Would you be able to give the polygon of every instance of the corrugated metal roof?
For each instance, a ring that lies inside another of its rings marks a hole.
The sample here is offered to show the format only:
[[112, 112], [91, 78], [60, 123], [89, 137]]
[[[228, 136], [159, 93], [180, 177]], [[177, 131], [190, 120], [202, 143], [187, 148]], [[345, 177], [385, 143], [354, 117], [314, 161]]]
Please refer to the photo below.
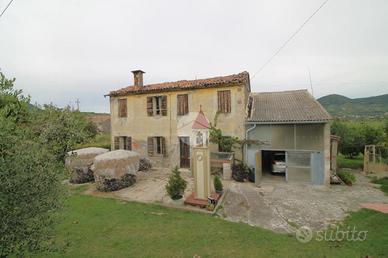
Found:
[[141, 86], [130, 86], [114, 91], [112, 91], [107, 95], [112, 96], [120, 96], [132, 94], [137, 94], [153, 92], [174, 91], [179, 90], [183, 90], [205, 88], [220, 87], [229, 86], [233, 86], [238, 84], [242, 84], [249, 83], [249, 73], [245, 71], [238, 74], [229, 75], [210, 78], [205, 79], [189, 80], [184, 80], [173, 82], [166, 82], [162, 83], [152, 84]]
[[296, 90], [294, 91], [273, 92], [251, 93], [250, 98], [251, 104], [250, 111], [247, 112], [249, 116], [247, 120], [249, 122], [272, 123], [293, 123], [326, 122], [332, 119], [330, 115], [314, 97], [306, 90]]

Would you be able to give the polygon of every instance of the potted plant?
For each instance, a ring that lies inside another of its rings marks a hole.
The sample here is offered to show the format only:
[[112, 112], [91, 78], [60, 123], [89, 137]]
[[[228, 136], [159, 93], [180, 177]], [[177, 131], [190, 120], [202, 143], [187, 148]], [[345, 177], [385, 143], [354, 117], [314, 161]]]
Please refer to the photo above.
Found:
[[219, 176], [215, 176], [214, 179], [214, 186], [215, 190], [218, 194], [222, 194], [223, 192], [223, 185], [221, 180]]
[[187, 182], [181, 177], [180, 172], [177, 166], [172, 170], [171, 176], [170, 174], [169, 179], [167, 186], [166, 184], [166, 190], [168, 194], [172, 200], [178, 200], [182, 198], [184, 193], [184, 191], [187, 185]]
[[206, 207], [207, 210], [212, 212], [213, 210], [214, 212], [215, 206], [214, 204], [213, 204], [208, 204]]

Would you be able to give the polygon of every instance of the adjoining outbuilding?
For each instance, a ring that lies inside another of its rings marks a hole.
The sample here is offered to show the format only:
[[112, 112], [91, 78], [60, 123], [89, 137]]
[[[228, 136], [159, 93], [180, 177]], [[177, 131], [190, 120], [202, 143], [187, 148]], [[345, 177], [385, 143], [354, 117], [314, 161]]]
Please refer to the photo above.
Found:
[[285, 180], [291, 182], [306, 182], [319, 185], [328, 185], [330, 182], [330, 121], [332, 118], [329, 114], [314, 98], [307, 90], [296, 90], [294, 91], [251, 93], [249, 98], [246, 124], [247, 128], [246, 133], [247, 144], [245, 152], [245, 158], [249, 166], [255, 168], [255, 182], [259, 185], [262, 175], [268, 173], [283, 175]]

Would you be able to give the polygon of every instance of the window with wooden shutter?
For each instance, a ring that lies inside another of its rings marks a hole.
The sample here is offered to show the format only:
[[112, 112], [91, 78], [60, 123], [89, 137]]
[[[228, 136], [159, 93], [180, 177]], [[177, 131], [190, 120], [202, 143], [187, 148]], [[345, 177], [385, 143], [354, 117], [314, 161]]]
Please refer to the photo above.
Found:
[[124, 149], [127, 150], [132, 150], [132, 138], [130, 137], [123, 137], [124, 139]]
[[157, 96], [147, 97], [147, 112], [148, 116], [158, 116], [162, 115], [163, 116], [167, 116], [167, 96], [165, 95], [163, 96]]
[[119, 143], [119, 137], [114, 137], [114, 147], [113, 145], [114, 150], [118, 150], [120, 148], [119, 145], [120, 141]]
[[222, 91], [218, 91], [218, 111], [222, 113], [230, 113], [231, 111], [231, 91], [229, 90], [226, 90]]
[[167, 116], [167, 96], [165, 95], [163, 96], [161, 96], [161, 110], [162, 116]]
[[147, 115], [149, 116], [153, 116], [153, 97], [147, 97]]
[[148, 154], [149, 156], [153, 156], [154, 152], [154, 137], [148, 137], [147, 140], [147, 148]]
[[119, 99], [119, 117], [127, 117], [127, 99]]
[[188, 94], [179, 94], [181, 95], [177, 95], [177, 115], [180, 116], [188, 114], [189, 110], [188, 109]]
[[165, 137], [148, 137], [147, 141], [148, 155], [151, 156], [167, 156], [166, 144]]
[[161, 153], [159, 154], [161, 154], [165, 157], [167, 157], [167, 155], [166, 142], [164, 137], [159, 137], [160, 139], [161, 149]]

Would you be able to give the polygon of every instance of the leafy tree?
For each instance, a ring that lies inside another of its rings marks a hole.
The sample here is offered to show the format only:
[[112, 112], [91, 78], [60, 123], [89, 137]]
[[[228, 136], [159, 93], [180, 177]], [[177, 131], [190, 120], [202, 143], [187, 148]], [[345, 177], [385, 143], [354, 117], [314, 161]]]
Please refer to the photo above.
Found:
[[61, 198], [63, 190], [60, 180], [61, 171], [64, 167], [56, 161], [55, 157], [38, 143], [34, 141], [29, 137], [31, 134], [27, 128], [20, 127], [11, 120], [0, 115], [0, 216], [1, 220], [0, 229], [0, 257], [5, 257], [11, 254], [21, 255], [26, 251], [32, 251], [43, 247], [46, 240], [50, 237], [53, 226], [55, 222], [56, 212], [61, 205]]
[[388, 146], [388, 118], [386, 118], [384, 122], [384, 126], [385, 140], [385, 145]]
[[341, 137], [340, 142], [339, 148], [340, 152], [349, 158], [353, 158], [364, 151], [364, 146], [372, 144], [382, 144], [384, 140], [384, 130], [380, 123], [375, 123], [371, 122], [351, 121], [345, 121], [335, 120], [332, 126], [332, 134], [334, 134]]
[[74, 149], [77, 145], [88, 142], [88, 141], [96, 136], [98, 132], [96, 125], [90, 121], [86, 120], [83, 114], [78, 111], [72, 111], [69, 106], [61, 110], [53, 105], [44, 105], [43, 108], [35, 111], [33, 117], [32, 127], [36, 138], [49, 148], [58, 161], [63, 162], [68, 152]]
[[0, 219], [0, 257], [5, 257], [11, 254], [20, 256], [27, 251], [32, 251], [43, 247], [49, 237], [55, 221], [57, 211], [61, 205], [61, 198], [63, 191], [63, 187], [59, 180], [63, 170], [63, 164], [58, 162], [47, 147], [35, 138], [31, 128], [31, 115], [29, 105], [29, 98], [23, 96], [21, 91], [13, 88], [14, 80], [7, 80], [4, 75], [0, 73]]
[[217, 122], [219, 113], [217, 112], [214, 119], [214, 124], [210, 124], [210, 129], [209, 138], [210, 142], [217, 144], [218, 144], [219, 150], [219, 151], [224, 152], [232, 152], [233, 148], [237, 146], [237, 144], [241, 144], [238, 139], [237, 137], [229, 136], [224, 136], [221, 129], [217, 128]]
[[14, 89], [13, 84], [14, 86], [15, 79], [7, 79], [4, 74], [0, 72], [0, 112], [3, 117], [11, 119], [16, 122], [25, 122], [28, 120], [29, 110], [28, 108], [29, 104], [29, 97], [22, 95], [22, 90], [18, 90]]
[[181, 199], [183, 196], [184, 190], [185, 190], [187, 186], [187, 182], [181, 177], [180, 172], [177, 166], [172, 170], [171, 176], [170, 174], [169, 179], [167, 186], [166, 184], [166, 190], [171, 199], [176, 200]]
[[0, 72], [0, 219], [0, 257], [12, 255], [21, 256], [26, 252], [48, 247], [50, 237], [64, 196], [64, 188], [61, 182], [65, 171], [63, 162], [67, 152], [77, 144], [86, 142], [97, 134], [97, 126], [86, 120], [82, 113], [70, 110], [70, 108], [60, 109], [52, 105], [46, 105], [42, 108], [33, 106], [29, 103], [30, 99], [22, 94], [21, 90], [14, 89], [14, 79], [6, 79], [4, 75]]

